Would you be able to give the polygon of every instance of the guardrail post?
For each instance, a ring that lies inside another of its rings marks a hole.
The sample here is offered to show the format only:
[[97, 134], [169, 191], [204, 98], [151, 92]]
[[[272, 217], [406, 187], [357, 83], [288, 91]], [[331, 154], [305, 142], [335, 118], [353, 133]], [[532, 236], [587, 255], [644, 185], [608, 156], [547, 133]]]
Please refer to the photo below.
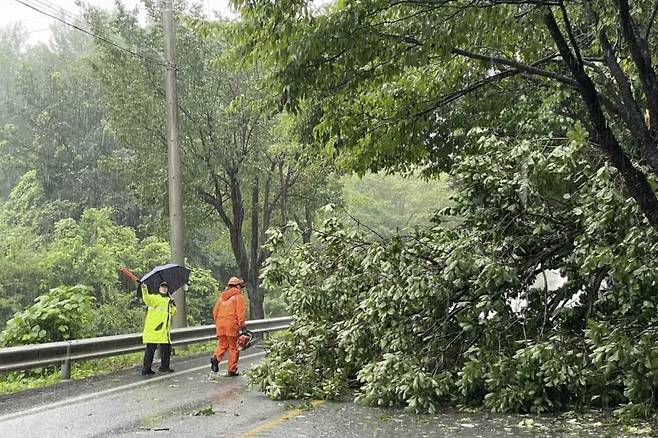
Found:
[[70, 350], [70, 343], [68, 343], [66, 351], [66, 357], [62, 365], [61, 370], [61, 380], [70, 380], [71, 376], [71, 371]]

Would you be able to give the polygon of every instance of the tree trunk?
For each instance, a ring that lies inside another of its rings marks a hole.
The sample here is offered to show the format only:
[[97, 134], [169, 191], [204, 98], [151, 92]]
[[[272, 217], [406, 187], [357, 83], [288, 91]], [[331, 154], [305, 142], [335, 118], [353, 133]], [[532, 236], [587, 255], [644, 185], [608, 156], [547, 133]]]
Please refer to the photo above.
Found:
[[587, 294], [587, 308], [585, 316], [585, 324], [587, 324], [587, 320], [590, 318], [595, 304], [598, 299], [599, 295], [600, 288], [603, 281], [607, 275], [609, 271], [609, 266], [605, 266], [596, 270], [591, 287]]
[[617, 168], [623, 178], [627, 192], [635, 199], [643, 213], [653, 228], [658, 232], [658, 200], [646, 177], [632, 162], [617, 140], [608, 123], [602, 110], [597, 91], [593, 82], [573, 55], [561, 32], [550, 7], [546, 6], [544, 10], [544, 21], [566, 65], [579, 85], [579, 91], [589, 115], [591, 125], [590, 134], [599, 148], [606, 153], [613, 166]]
[[264, 309], [263, 305], [264, 297], [264, 293], [259, 284], [260, 264], [258, 255], [260, 246], [259, 235], [259, 179], [257, 175], [252, 179], [251, 231], [250, 254], [250, 270], [247, 277], [249, 285], [248, 291], [250, 304], [250, 319], [264, 319]]
[[247, 281], [249, 300], [249, 319], [253, 320], [256, 319], [264, 319], [264, 293], [263, 289], [259, 286], [259, 280], [257, 276], [253, 276]]
[[305, 220], [305, 225], [302, 231], [302, 238], [304, 244], [308, 244], [311, 242], [311, 238], [313, 230], [313, 210], [307, 205], [304, 206]]
[[[269, 255], [267, 249], [261, 247], [265, 237], [265, 232], [270, 224], [271, 214], [281, 200], [281, 196], [285, 197], [283, 213], [288, 218], [288, 203], [287, 190], [291, 184], [289, 174], [283, 178], [284, 185], [282, 189], [283, 193], [279, 194], [271, 202], [270, 197], [271, 178], [276, 176], [276, 166], [273, 164], [264, 182], [263, 205], [261, 206], [260, 180], [259, 175], [252, 176], [251, 185], [251, 224], [248, 249], [243, 234], [243, 224], [245, 217], [244, 201], [238, 176], [236, 171], [227, 171], [228, 178], [226, 191], [230, 198], [231, 215], [224, 206], [219, 178], [214, 178], [215, 184], [215, 193], [211, 194], [203, 191], [199, 192], [202, 201], [214, 207], [229, 231], [231, 247], [239, 272], [240, 277], [246, 281], [249, 300], [249, 319], [264, 319], [264, 300], [265, 290], [260, 287], [260, 271], [265, 260]], [[310, 210], [306, 214], [308, 218], [314, 212]], [[310, 242], [310, 228], [306, 240]]]
[[281, 161], [279, 165], [280, 188], [281, 192], [281, 205], [280, 203], [281, 211], [282, 227], [286, 226], [288, 222], [288, 177], [284, 177], [283, 166], [283, 161]]

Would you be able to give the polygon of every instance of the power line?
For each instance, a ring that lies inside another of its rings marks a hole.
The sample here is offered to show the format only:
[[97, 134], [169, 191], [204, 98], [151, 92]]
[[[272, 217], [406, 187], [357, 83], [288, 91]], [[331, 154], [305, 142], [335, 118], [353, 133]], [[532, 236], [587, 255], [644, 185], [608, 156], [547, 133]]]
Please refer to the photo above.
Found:
[[72, 13], [56, 6], [48, 3], [44, 0], [36, 0], [40, 6], [50, 10], [49, 12], [43, 10], [38, 7], [23, 0], [14, 0], [44, 15], [54, 19], [62, 23], [97, 39], [115, 48], [147, 61], [155, 63], [162, 66], [166, 66], [166, 64], [158, 60], [140, 54], [128, 48], [122, 46], [111, 40], [106, 36], [98, 34], [99, 33], [84, 28], [79, 25], [72, 23], [54, 14], [59, 13], [67, 14], [79, 22], [79, 18], [75, 18]]
[[[105, 43], [106, 44], [146, 61], [153, 62], [162, 66], [167, 67], [167, 64], [159, 60], [144, 56], [128, 48], [123, 47], [107, 38], [92, 31], [83, 28], [75, 24], [71, 23], [52, 13], [43, 10], [23, 0], [14, 0], [17, 2], [44, 15], [56, 20], [62, 23], [86, 34]], [[39, 5], [44, 8], [44, 2]], [[52, 9], [47, 7], [46, 7], [46, 9]]]
[[72, 12], [68, 10], [63, 7], [57, 5], [46, 0], [31, 0], [31, 2], [36, 4], [49, 11], [55, 14], [61, 15], [74, 21], [81, 22], [79, 15]]
[[[96, 38], [108, 40], [116, 46], [120, 46], [123, 51], [132, 52], [124, 46], [120, 44], [120, 40], [104, 32], [97, 26], [85, 19], [83, 15], [70, 11], [48, 0], [29, 0], [32, 2], [43, 7], [49, 12], [55, 15], [61, 15], [89, 32], [92, 32]], [[135, 53], [143, 59], [153, 62], [159, 65], [166, 66], [163, 62], [146, 54], [146, 56], [142, 50], [136, 50]], [[84, 28], [84, 24], [91, 27]]]

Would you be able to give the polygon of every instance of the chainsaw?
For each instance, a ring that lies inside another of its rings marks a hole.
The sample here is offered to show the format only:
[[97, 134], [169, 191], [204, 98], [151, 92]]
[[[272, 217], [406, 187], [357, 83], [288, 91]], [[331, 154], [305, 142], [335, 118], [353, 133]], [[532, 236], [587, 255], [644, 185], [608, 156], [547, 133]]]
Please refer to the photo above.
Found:
[[237, 347], [239, 351], [245, 350], [252, 346], [253, 341], [254, 337], [253, 332], [249, 331], [250, 330], [243, 329], [237, 341]]

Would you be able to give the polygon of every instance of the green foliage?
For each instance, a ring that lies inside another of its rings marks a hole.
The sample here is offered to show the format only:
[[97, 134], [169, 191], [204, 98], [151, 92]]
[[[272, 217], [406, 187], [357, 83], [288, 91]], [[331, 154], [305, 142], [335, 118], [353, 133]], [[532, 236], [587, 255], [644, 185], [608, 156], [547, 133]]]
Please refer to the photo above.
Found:
[[269, 290], [265, 296], [264, 304], [265, 318], [272, 318], [282, 316], [287, 316], [289, 313], [287, 304], [285, 299], [282, 295], [281, 290]]
[[46, 256], [40, 263], [48, 273], [48, 281], [50, 285], [83, 283], [91, 286], [96, 297], [100, 298], [116, 287], [118, 278], [118, 267], [129, 266], [137, 272], [148, 272], [150, 265], [162, 264], [168, 259], [167, 246], [162, 240], [154, 248], [152, 243], [144, 241], [144, 253], [140, 254], [139, 242], [132, 228], [117, 225], [110, 219], [110, 210], [86, 209], [78, 222], [72, 219], [65, 219], [57, 223], [54, 237]]
[[33, 372], [11, 372], [0, 377], [0, 394], [9, 394], [29, 389], [47, 386], [55, 384], [61, 380], [61, 375], [57, 372], [45, 372], [40, 375], [37, 375]]
[[[271, 63], [273, 83], [286, 98], [286, 108], [296, 112], [301, 101], [314, 100], [321, 109], [321, 114], [313, 124], [315, 135], [323, 140], [321, 145], [339, 159], [339, 164], [360, 173], [385, 169], [407, 171], [417, 165], [430, 172], [448, 169], [453, 162], [451, 154], [469, 147], [464, 135], [472, 126], [488, 126], [500, 130], [517, 130], [520, 121], [529, 116], [511, 107], [521, 104], [525, 110], [537, 110], [537, 99], [529, 98], [544, 87], [548, 96], [560, 88], [547, 81], [527, 82], [510, 75], [487, 83], [484, 79], [507, 68], [500, 64], [455, 55], [456, 48], [498, 57], [514, 51], [517, 61], [530, 63], [544, 55], [543, 51], [553, 45], [548, 34], [542, 29], [541, 14], [535, 11], [525, 11], [525, 6], [502, 5], [483, 8], [472, 7], [466, 1], [429, 7], [421, 3], [400, 3], [383, 1], [335, 2], [316, 12], [311, 1], [287, 1], [281, 2], [233, 0], [243, 19], [240, 35], [245, 55]], [[533, 29], [530, 39], [524, 32]]]
[[249, 376], [259, 389], [263, 391], [270, 397], [277, 400], [295, 398], [318, 399], [333, 399], [344, 393], [347, 387], [346, 382], [346, 369], [341, 367], [344, 362], [341, 356], [335, 355], [331, 360], [331, 353], [339, 353], [331, 335], [330, 329], [313, 327], [313, 332], [309, 326], [302, 330], [296, 330], [278, 337], [273, 341], [268, 342], [270, 350], [268, 356], [269, 363], [276, 364], [276, 369], [265, 366], [257, 366], [248, 371]]
[[79, 286], [60, 286], [37, 298], [34, 304], [16, 315], [8, 321], [6, 327], [0, 335], [1, 345], [6, 346], [23, 345], [82, 338], [90, 334], [89, 329], [89, 323], [92, 317], [93, 307], [92, 309], [93, 298], [90, 293], [90, 287]]
[[41, 249], [38, 245], [36, 234], [24, 227], [6, 224], [0, 220], [0, 233], [3, 237], [0, 243], [0, 326], [3, 326], [12, 314], [22, 308], [24, 303], [29, 303], [39, 294], [42, 272], [38, 267], [38, 262], [42, 255]]
[[198, 268], [193, 268], [190, 277], [189, 288], [186, 292], [186, 303], [188, 311], [187, 320], [188, 325], [199, 325], [212, 324], [212, 308], [217, 298], [218, 292], [220, 288], [218, 282], [213, 276], [212, 272], [206, 269]]
[[524, 412], [541, 413], [549, 411], [559, 412], [573, 406], [579, 406], [583, 396], [589, 371], [584, 365], [589, 364], [584, 349], [577, 345], [573, 345], [557, 336], [553, 336], [549, 340], [516, 350], [513, 357], [491, 357], [489, 364], [483, 364], [486, 394], [484, 398], [484, 405], [495, 412]]
[[[476, 152], [458, 157], [452, 176], [457, 188], [450, 207], [436, 215], [432, 225], [379, 240], [328, 211], [315, 243], [293, 247], [283, 232], [270, 233], [274, 253], [264, 271], [269, 287], [282, 289], [295, 319], [290, 330], [297, 345], [285, 340], [272, 344], [272, 355], [252, 373], [252, 382], [273, 398], [304, 397], [327, 382], [342, 390], [352, 383], [358, 386], [357, 398], [367, 404], [404, 407], [415, 412], [433, 412], [446, 401], [465, 406], [480, 405], [498, 412], [551, 412], [586, 406], [622, 406], [621, 412], [632, 415], [653, 413], [656, 386], [655, 307], [658, 303], [653, 292], [658, 267], [653, 261], [658, 238], [620, 187], [616, 174], [588, 145], [577, 141], [561, 141], [539, 149], [534, 141], [513, 142], [474, 130], [470, 135]], [[552, 287], [534, 285], [545, 269], [557, 269], [565, 281]], [[295, 346], [311, 342], [322, 349], [318, 356]], [[460, 226], [443, 226], [446, 216], [463, 218]], [[312, 380], [305, 372], [309, 369], [316, 370]], [[343, 382], [334, 381], [340, 368]]]
[[[53, 28], [53, 36], [50, 45], [22, 46], [20, 32], [5, 30], [8, 42], [3, 44], [5, 50], [0, 50], [0, 63], [9, 65], [0, 79], [4, 89], [11, 89], [0, 105], [0, 144], [6, 144], [0, 151], [0, 157], [7, 158], [7, 175], [30, 174], [30, 186], [38, 184], [38, 192], [30, 187], [15, 187], [14, 201], [29, 201], [37, 209], [31, 210], [24, 205], [17, 205], [16, 213], [19, 220], [32, 222], [39, 227], [38, 234], [49, 234], [55, 222], [64, 217], [77, 217], [85, 207], [112, 207], [125, 222], [135, 226], [139, 213], [126, 188], [128, 182], [125, 175], [107, 168], [105, 161], [121, 148], [106, 129], [105, 115], [101, 107], [100, 88], [89, 61], [93, 47], [91, 37], [64, 25], [56, 24]], [[52, 219], [46, 213], [55, 214]]]
[[54, 224], [58, 221], [69, 216], [73, 210], [72, 204], [68, 201], [56, 200], [49, 200], [45, 195], [42, 185], [38, 179], [36, 171], [29, 171], [23, 175], [12, 190], [0, 216], [0, 220], [10, 225], [26, 227], [39, 236], [41, 240], [48, 240], [54, 231]]
[[[636, 362], [628, 360], [615, 376], [631, 373], [607, 389], [611, 376], [596, 374], [584, 358], [592, 353], [586, 330], [589, 319], [628, 333], [630, 347], [655, 323], [656, 235], [658, 221], [654, 127], [658, 115], [655, 74], [651, 59], [658, 37], [652, 30], [654, 2], [599, 2], [532, 5], [527, 2], [440, 2], [338, 1], [315, 11], [311, 1], [233, 0], [243, 19], [241, 36], [245, 56], [267, 60], [272, 67], [272, 83], [291, 113], [310, 100], [320, 110], [312, 129], [322, 151], [336, 157], [340, 165], [361, 174], [374, 170], [406, 171], [417, 166], [432, 174], [450, 169], [462, 195], [450, 213], [466, 220], [455, 233], [434, 229], [383, 244], [370, 244], [368, 254], [341, 253], [344, 260], [333, 267], [347, 277], [359, 277], [370, 293], [360, 297], [369, 304], [351, 311], [378, 315], [369, 322], [396, 331], [401, 325], [378, 307], [410, 319], [402, 328], [428, 337], [428, 347], [415, 354], [439, 357], [440, 368], [459, 373], [459, 361], [441, 360], [450, 353], [459, 357], [466, 349], [447, 352], [466, 340], [488, 352], [496, 345], [497, 357], [510, 358], [505, 375], [528, 374], [519, 366], [518, 345], [499, 341], [494, 334], [525, 343], [525, 348], [538, 348], [554, 336], [568, 336], [567, 352], [585, 347], [582, 366], [592, 372], [584, 393], [571, 382], [562, 382], [568, 397], [529, 390], [511, 380], [517, 399], [500, 400], [502, 409], [549, 410], [580, 398], [599, 397], [595, 403], [630, 401], [655, 407], [653, 372], [638, 366], [654, 353], [641, 349]], [[431, 273], [419, 289], [422, 306], [403, 300], [398, 307], [372, 303], [392, 298], [381, 290], [405, 290], [413, 285], [389, 282], [391, 264], [395, 275], [408, 276], [421, 266]], [[529, 287], [545, 269], [556, 269], [569, 281], [555, 289], [538, 290]], [[452, 343], [433, 348], [430, 335], [417, 318], [433, 322]], [[405, 331], [396, 337], [376, 332], [373, 337], [404, 348], [412, 339]], [[334, 238], [351, 240], [353, 253], [360, 253], [369, 238], [353, 239], [343, 231]], [[280, 280], [313, 293], [327, 292], [315, 283], [302, 285], [281, 275]], [[384, 273], [364, 277], [371, 259], [377, 259]], [[522, 312], [509, 306], [512, 299], [526, 302]], [[407, 305], [423, 316], [407, 315]], [[349, 318], [344, 325], [352, 327], [359, 322]], [[641, 215], [649, 219], [654, 231], [649, 230]], [[438, 308], [444, 312], [433, 314], [426, 309]], [[308, 254], [296, 254], [307, 262]]]
[[143, 327], [145, 312], [142, 304], [137, 298], [137, 294], [133, 288], [133, 291], [125, 292], [114, 290], [105, 296], [100, 304], [94, 308], [92, 320], [90, 322], [90, 332], [95, 336], [103, 336], [120, 334], [141, 332]]
[[[58, 222], [51, 242], [38, 244], [32, 232], [23, 227], [8, 227], [2, 246], [6, 257], [0, 258], [0, 273], [4, 274], [0, 283], [0, 322], [4, 323], [13, 312], [18, 312], [42, 291], [58, 287], [63, 284], [84, 284], [95, 299], [93, 314], [86, 329], [91, 334], [98, 336], [141, 331], [145, 311], [133, 284], [120, 277], [118, 269], [125, 265], [138, 274], [143, 274], [151, 270], [154, 266], [166, 263], [170, 256], [169, 244], [156, 237], [147, 237], [140, 241], [132, 228], [118, 225], [110, 217], [112, 212], [108, 209], [86, 209], [79, 221], [64, 219]], [[211, 309], [219, 286], [209, 270], [193, 267], [187, 298], [190, 324], [200, 324], [211, 323]], [[33, 341], [46, 342], [48, 338], [36, 337]], [[6, 226], [0, 220], [0, 227]]]
[[435, 413], [439, 403], [449, 399], [450, 393], [454, 386], [452, 377], [448, 371], [437, 375], [422, 367], [415, 357], [407, 357], [401, 352], [397, 353], [385, 353], [380, 361], [367, 364], [358, 372], [358, 379], [363, 385], [357, 400], [369, 405], [388, 406], [403, 406], [412, 412]]
[[[0, 180], [0, 231], [3, 237], [0, 259], [0, 327], [15, 313], [25, 309], [37, 296], [62, 285], [78, 284], [90, 286], [100, 307], [106, 302], [121, 305], [128, 300], [118, 296], [123, 288], [116, 271], [120, 263], [135, 266], [139, 273], [168, 258], [168, 246], [160, 240], [158, 249], [145, 242], [145, 257], [139, 257], [140, 244], [131, 228], [119, 228], [115, 223], [137, 227], [146, 212], [159, 211], [151, 202], [135, 206], [127, 176], [108, 167], [108, 161], [119, 149], [119, 145], [106, 128], [106, 117], [101, 108], [100, 87], [89, 62], [95, 47], [89, 37], [63, 25], [54, 25], [51, 44], [26, 45], [27, 35], [19, 25], [1, 29], [0, 63], [3, 67], [0, 75], [0, 157], [5, 164]], [[121, 329], [115, 325], [113, 330], [124, 333], [133, 323]], [[149, 222], [158, 224], [159, 217], [153, 214]], [[127, 315], [137, 310], [132, 307], [123, 308]], [[95, 206], [106, 209], [91, 211]]]

